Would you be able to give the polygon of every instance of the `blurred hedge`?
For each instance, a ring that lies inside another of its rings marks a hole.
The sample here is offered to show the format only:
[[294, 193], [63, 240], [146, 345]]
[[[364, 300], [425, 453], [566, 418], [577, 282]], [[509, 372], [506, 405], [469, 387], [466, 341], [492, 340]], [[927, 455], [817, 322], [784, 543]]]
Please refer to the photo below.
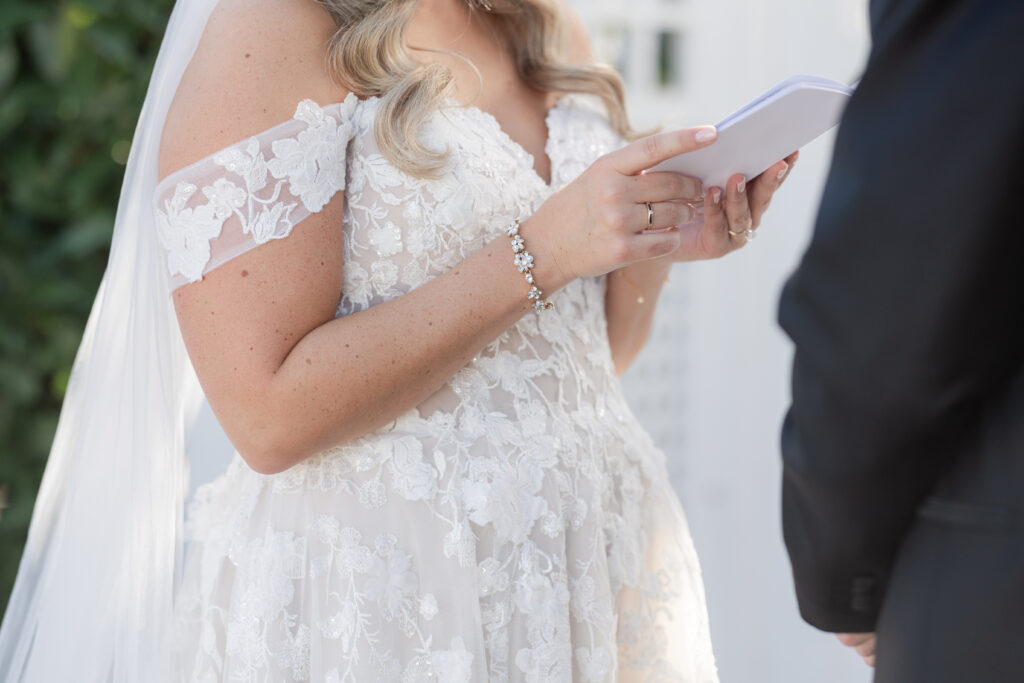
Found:
[[0, 605], [5, 609], [22, 551], [35, 496], [49, 450], [72, 361], [105, 264], [121, 180], [133, 130], [173, 0], [1, 0], [0, 5], [0, 509]]

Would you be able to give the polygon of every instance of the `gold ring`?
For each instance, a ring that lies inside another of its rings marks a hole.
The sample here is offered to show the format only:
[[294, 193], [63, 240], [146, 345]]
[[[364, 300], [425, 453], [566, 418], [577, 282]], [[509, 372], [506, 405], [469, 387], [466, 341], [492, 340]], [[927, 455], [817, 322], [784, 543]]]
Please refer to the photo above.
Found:
[[731, 230], [727, 230], [729, 237], [736, 238], [743, 237], [745, 242], [748, 242], [752, 240], [756, 237], [756, 229], [750, 229], [740, 232], [736, 232]]
[[651, 228], [653, 226], [654, 218], [654, 213], [653, 208], [651, 202], [646, 202], [646, 205], [648, 212], [647, 228]]

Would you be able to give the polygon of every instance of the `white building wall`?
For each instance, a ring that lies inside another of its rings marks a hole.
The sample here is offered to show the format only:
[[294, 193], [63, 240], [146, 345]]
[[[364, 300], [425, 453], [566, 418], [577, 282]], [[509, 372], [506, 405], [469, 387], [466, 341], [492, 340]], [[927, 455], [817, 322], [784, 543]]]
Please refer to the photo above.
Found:
[[[871, 673], [858, 657], [829, 637], [802, 623], [797, 613], [780, 525], [778, 432], [788, 399], [789, 345], [774, 321], [779, 291], [808, 241], [831, 153], [832, 135], [808, 146], [762, 225], [760, 237], [737, 254], [718, 262], [676, 265], [661, 303], [652, 339], [624, 380], [633, 408], [668, 455], [673, 482], [686, 508], [705, 573], [712, 630], [723, 683], [867, 683]], [[851, 83], [858, 77], [868, 46], [865, 0], [574, 0], [604, 58], [624, 64], [632, 118], [637, 126], [713, 124], [778, 81], [795, 73], [812, 73]], [[682, 72], [678, 88], [657, 86], [657, 32], [675, 30], [682, 36]], [[608, 39], [625, 30], [632, 34], [627, 41]], [[629, 53], [624, 61], [613, 51], [624, 44]]]

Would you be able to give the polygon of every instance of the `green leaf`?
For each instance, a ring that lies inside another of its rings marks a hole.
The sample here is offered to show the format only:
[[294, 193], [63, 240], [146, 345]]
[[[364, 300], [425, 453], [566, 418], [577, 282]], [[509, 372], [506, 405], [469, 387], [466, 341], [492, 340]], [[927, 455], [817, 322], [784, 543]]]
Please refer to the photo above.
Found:
[[13, 42], [5, 41], [0, 44], [0, 96], [9, 88], [17, 73], [20, 62], [20, 58], [16, 47]]
[[46, 80], [52, 83], [57, 83], [63, 78], [68, 64], [67, 60], [63, 58], [66, 48], [63, 44], [59, 25], [56, 21], [48, 20], [34, 22], [29, 27], [27, 34], [27, 40], [30, 56], [39, 74]]
[[109, 62], [117, 65], [125, 69], [130, 69], [136, 56], [129, 37], [111, 27], [103, 24], [94, 26], [86, 32], [87, 39], [97, 54]]
[[56, 429], [58, 421], [58, 415], [57, 411], [51, 410], [34, 416], [30, 424], [28, 440], [30, 451], [45, 458], [44, 454], [48, 454]]
[[0, 6], [0, 34], [18, 29], [24, 25], [41, 20], [52, 12], [52, 8], [47, 7], [45, 3], [11, 2], [5, 0]]
[[7, 398], [15, 403], [28, 404], [37, 398], [39, 394], [39, 388], [31, 368], [9, 359], [0, 360], [0, 386], [4, 386], [4, 392]]
[[77, 29], [85, 29], [95, 24], [99, 16], [99, 12], [94, 8], [81, 3], [71, 3], [66, 6], [65, 16], [68, 23], [73, 27]]
[[109, 246], [112, 234], [114, 220], [112, 213], [101, 211], [70, 226], [60, 236], [54, 244], [53, 249], [59, 256], [74, 259], [78, 259], [94, 253]]

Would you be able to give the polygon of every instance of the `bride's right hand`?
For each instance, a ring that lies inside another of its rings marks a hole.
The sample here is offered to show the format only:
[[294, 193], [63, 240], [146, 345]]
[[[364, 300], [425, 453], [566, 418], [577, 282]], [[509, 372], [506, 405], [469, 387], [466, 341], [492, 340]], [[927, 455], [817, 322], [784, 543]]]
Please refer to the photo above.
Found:
[[[645, 137], [600, 158], [572, 182], [553, 194], [520, 228], [529, 249], [536, 256], [538, 281], [553, 289], [563, 286], [575, 278], [600, 275], [633, 262], [660, 257], [673, 252], [680, 246], [680, 233], [676, 226], [691, 222], [695, 210], [687, 202], [699, 201], [704, 194], [700, 180], [672, 172], [643, 172], [672, 157], [708, 146], [718, 137], [713, 126], [702, 126]], [[655, 220], [649, 228], [647, 201], [652, 205]]]

